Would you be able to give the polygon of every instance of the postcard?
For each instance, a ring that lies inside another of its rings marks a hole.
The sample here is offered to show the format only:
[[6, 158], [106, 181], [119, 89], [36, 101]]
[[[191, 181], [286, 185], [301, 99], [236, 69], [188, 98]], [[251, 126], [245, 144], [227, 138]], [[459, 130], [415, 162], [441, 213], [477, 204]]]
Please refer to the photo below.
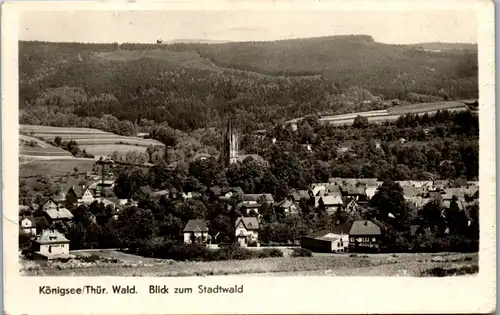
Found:
[[410, 1], [208, 1], [198, 2], [5, 2], [2, 7], [2, 196], [5, 311], [9, 314], [134, 314], [463, 313], [495, 312], [496, 270], [494, 7], [491, 1], [422, 1], [417, 7]]

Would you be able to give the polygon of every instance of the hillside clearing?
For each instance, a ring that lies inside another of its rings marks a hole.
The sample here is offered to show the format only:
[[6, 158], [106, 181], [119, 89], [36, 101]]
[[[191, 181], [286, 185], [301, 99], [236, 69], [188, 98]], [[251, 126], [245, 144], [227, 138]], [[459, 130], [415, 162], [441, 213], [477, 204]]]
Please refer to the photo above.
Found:
[[117, 144], [95, 144], [89, 145], [85, 144], [83, 145], [79, 145], [80, 149], [85, 149], [87, 153], [91, 154], [95, 156], [103, 156], [112, 155], [116, 151], [120, 153], [126, 153], [130, 151], [142, 152], [146, 152], [146, 147], [142, 146], [125, 145]]
[[20, 125], [20, 133], [25, 134], [22, 136], [28, 135], [48, 141], [53, 141], [55, 137], [59, 137], [64, 141], [75, 140], [80, 145], [84, 144], [89, 145], [96, 144], [100, 145], [109, 144], [126, 144], [146, 147], [151, 146], [164, 146], [161, 142], [151, 139], [145, 139], [137, 137], [123, 136], [95, 129], [87, 128], [63, 127], [57, 127], [34, 125]]
[[74, 173], [75, 166], [78, 170], [78, 172], [91, 172], [96, 161], [92, 159], [68, 158], [66, 159], [55, 159], [35, 161], [26, 163], [20, 164], [19, 169], [19, 177], [30, 177], [42, 175], [57, 176], [64, 176], [68, 173]]

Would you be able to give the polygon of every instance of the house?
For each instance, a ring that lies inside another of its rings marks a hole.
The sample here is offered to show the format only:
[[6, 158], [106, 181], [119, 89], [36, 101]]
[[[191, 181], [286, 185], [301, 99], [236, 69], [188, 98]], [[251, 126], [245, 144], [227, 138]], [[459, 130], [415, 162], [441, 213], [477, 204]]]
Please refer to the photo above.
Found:
[[48, 219], [50, 224], [59, 223], [57, 222], [64, 223], [71, 222], [73, 219], [73, 214], [67, 209], [63, 207], [59, 207], [57, 208], [50, 208], [44, 211], [44, 213], [47, 218]]
[[42, 204], [42, 211], [46, 211], [48, 209], [57, 209], [58, 206], [56, 202], [51, 198], [49, 198], [43, 203]]
[[361, 209], [360, 206], [356, 200], [348, 197], [349, 198], [345, 198], [344, 204], [344, 208], [345, 212], [350, 213], [356, 212], [360, 212]]
[[209, 241], [210, 237], [208, 233], [208, 228], [203, 220], [195, 219], [197, 220], [189, 220], [186, 226], [183, 231], [184, 235], [184, 242], [190, 244], [205, 244]]
[[349, 245], [349, 238], [350, 224], [342, 224], [334, 227], [332, 229], [319, 231], [306, 236], [301, 238], [301, 247], [308, 249], [315, 252], [326, 252], [331, 253], [344, 252], [348, 251]]
[[242, 246], [246, 246], [254, 244], [258, 246], [258, 239], [259, 223], [256, 217], [241, 217], [236, 220], [235, 225], [235, 235], [239, 244]]
[[365, 220], [360, 220], [358, 221], [354, 221], [351, 228], [349, 232], [349, 250], [355, 252], [362, 251], [379, 251], [380, 247], [381, 237], [381, 228], [371, 221]]
[[66, 237], [59, 232], [55, 230], [51, 229], [43, 230], [42, 233], [35, 238], [33, 242], [33, 250], [38, 254], [45, 257], [68, 255], [70, 242]]
[[198, 192], [190, 192], [184, 193], [183, 191], [182, 196], [182, 198], [185, 199], [197, 199], [201, 197], [201, 194]]
[[286, 199], [276, 204], [276, 209], [280, 212], [286, 214], [298, 214], [299, 212], [299, 206], [294, 202], [290, 200]]
[[84, 186], [71, 186], [67, 193], [66, 192], [65, 201], [66, 207], [70, 208], [74, 206], [74, 205], [85, 204], [89, 204], [93, 202], [95, 200], [92, 191]]
[[257, 204], [261, 200], [262, 194], [244, 194], [242, 197], [243, 202], [247, 204]]
[[238, 204], [237, 209], [247, 216], [251, 215], [253, 211], [254, 213], [258, 215], [260, 212], [260, 208], [262, 207], [262, 203], [258, 203], [248, 202], [245, 201]]
[[152, 192], [151, 197], [153, 199], [160, 199], [164, 196], [168, 195], [169, 192], [166, 190], [160, 190], [158, 191]]
[[458, 198], [457, 199], [461, 201], [465, 201], [465, 194], [463, 189], [459, 188], [446, 188], [448, 189], [444, 189], [444, 194], [442, 195], [442, 199], [445, 200], [452, 200], [454, 196]]
[[237, 186], [238, 187], [232, 187], [222, 190], [223, 198], [228, 199], [236, 197], [241, 197], [245, 194], [244, 193], [241, 187]]
[[115, 181], [114, 179], [111, 179], [107, 180], [96, 182], [90, 185], [89, 184], [89, 189], [93, 190], [97, 196], [98, 195], [103, 191], [106, 190], [113, 189], [115, 185]]
[[294, 201], [295, 202], [299, 202], [302, 200], [306, 200], [306, 201], [310, 199], [310, 195], [308, 191], [306, 190], [296, 190], [298, 191], [293, 191], [289, 196], [290, 200]]
[[108, 199], [104, 198], [100, 198], [99, 202], [105, 207], [109, 207], [108, 206], [112, 208], [112, 209], [116, 208], [116, 203]]
[[365, 191], [367, 199], [371, 199], [375, 194], [378, 188], [379, 187], [375, 184], [376, 185], [369, 185], [365, 186]]
[[32, 216], [23, 216], [19, 218], [20, 227], [21, 231], [28, 235], [32, 236], [36, 235], [36, 221], [34, 217]]
[[334, 213], [340, 209], [343, 205], [343, 201], [341, 196], [337, 195], [328, 195], [324, 196], [320, 196], [318, 202], [318, 207], [322, 205], [323, 205], [327, 213], [330, 214]]
[[367, 200], [367, 197], [365, 187], [360, 186], [344, 185], [340, 187], [342, 194], [342, 196], [346, 197], [350, 197], [355, 199], [361, 201]]

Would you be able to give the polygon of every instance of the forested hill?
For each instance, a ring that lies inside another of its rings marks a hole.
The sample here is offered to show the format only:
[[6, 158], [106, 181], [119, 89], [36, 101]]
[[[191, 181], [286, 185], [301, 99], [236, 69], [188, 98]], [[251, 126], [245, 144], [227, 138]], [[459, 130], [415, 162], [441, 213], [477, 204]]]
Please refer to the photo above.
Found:
[[187, 130], [220, 125], [220, 115], [230, 107], [237, 124], [248, 130], [262, 129], [274, 123], [314, 113], [335, 114], [383, 108], [390, 106], [385, 100], [398, 99], [411, 102], [418, 102], [448, 98], [476, 98], [478, 94], [477, 69], [477, 49], [449, 49], [434, 53], [411, 45], [389, 45], [375, 42], [370, 36], [335, 36], [329, 37], [262, 42], [239, 42], [218, 44], [196, 43], [154, 44], [101, 44], [20, 42], [19, 50], [20, 78], [20, 106], [24, 113], [21, 118], [23, 123], [54, 124], [51, 120], [56, 113], [64, 125], [64, 115], [95, 116], [110, 114], [120, 119], [134, 121], [145, 118], [167, 123], [175, 129]]

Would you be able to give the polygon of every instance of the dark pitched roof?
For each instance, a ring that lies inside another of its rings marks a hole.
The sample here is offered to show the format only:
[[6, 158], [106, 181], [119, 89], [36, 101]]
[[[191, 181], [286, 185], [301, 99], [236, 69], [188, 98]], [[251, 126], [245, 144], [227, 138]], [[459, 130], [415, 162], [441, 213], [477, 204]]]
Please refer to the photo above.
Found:
[[380, 227], [371, 221], [363, 220], [359, 220], [361, 221], [354, 221], [350, 230], [349, 234], [354, 236], [361, 235], [381, 235], [381, 232]]
[[341, 186], [341, 190], [344, 195], [366, 195], [366, 191], [365, 187], [359, 187], [348, 185], [344, 186]]
[[37, 228], [45, 229], [49, 228], [50, 224], [48, 220], [45, 216], [37, 216], [36, 218], [35, 216], [35, 220]]
[[237, 227], [240, 222], [242, 222], [246, 229], [249, 230], [258, 230], [259, 226], [259, 225], [258, 221], [256, 217], [239, 217], [235, 222], [235, 227]]
[[208, 229], [204, 221], [196, 219], [197, 220], [189, 220], [185, 228], [184, 227], [184, 232], [208, 232]]
[[78, 198], [81, 198], [83, 195], [85, 191], [86, 190], [82, 188], [84, 187], [78, 186], [74, 186], [70, 187], [70, 188], [68, 192], [72, 190]]

